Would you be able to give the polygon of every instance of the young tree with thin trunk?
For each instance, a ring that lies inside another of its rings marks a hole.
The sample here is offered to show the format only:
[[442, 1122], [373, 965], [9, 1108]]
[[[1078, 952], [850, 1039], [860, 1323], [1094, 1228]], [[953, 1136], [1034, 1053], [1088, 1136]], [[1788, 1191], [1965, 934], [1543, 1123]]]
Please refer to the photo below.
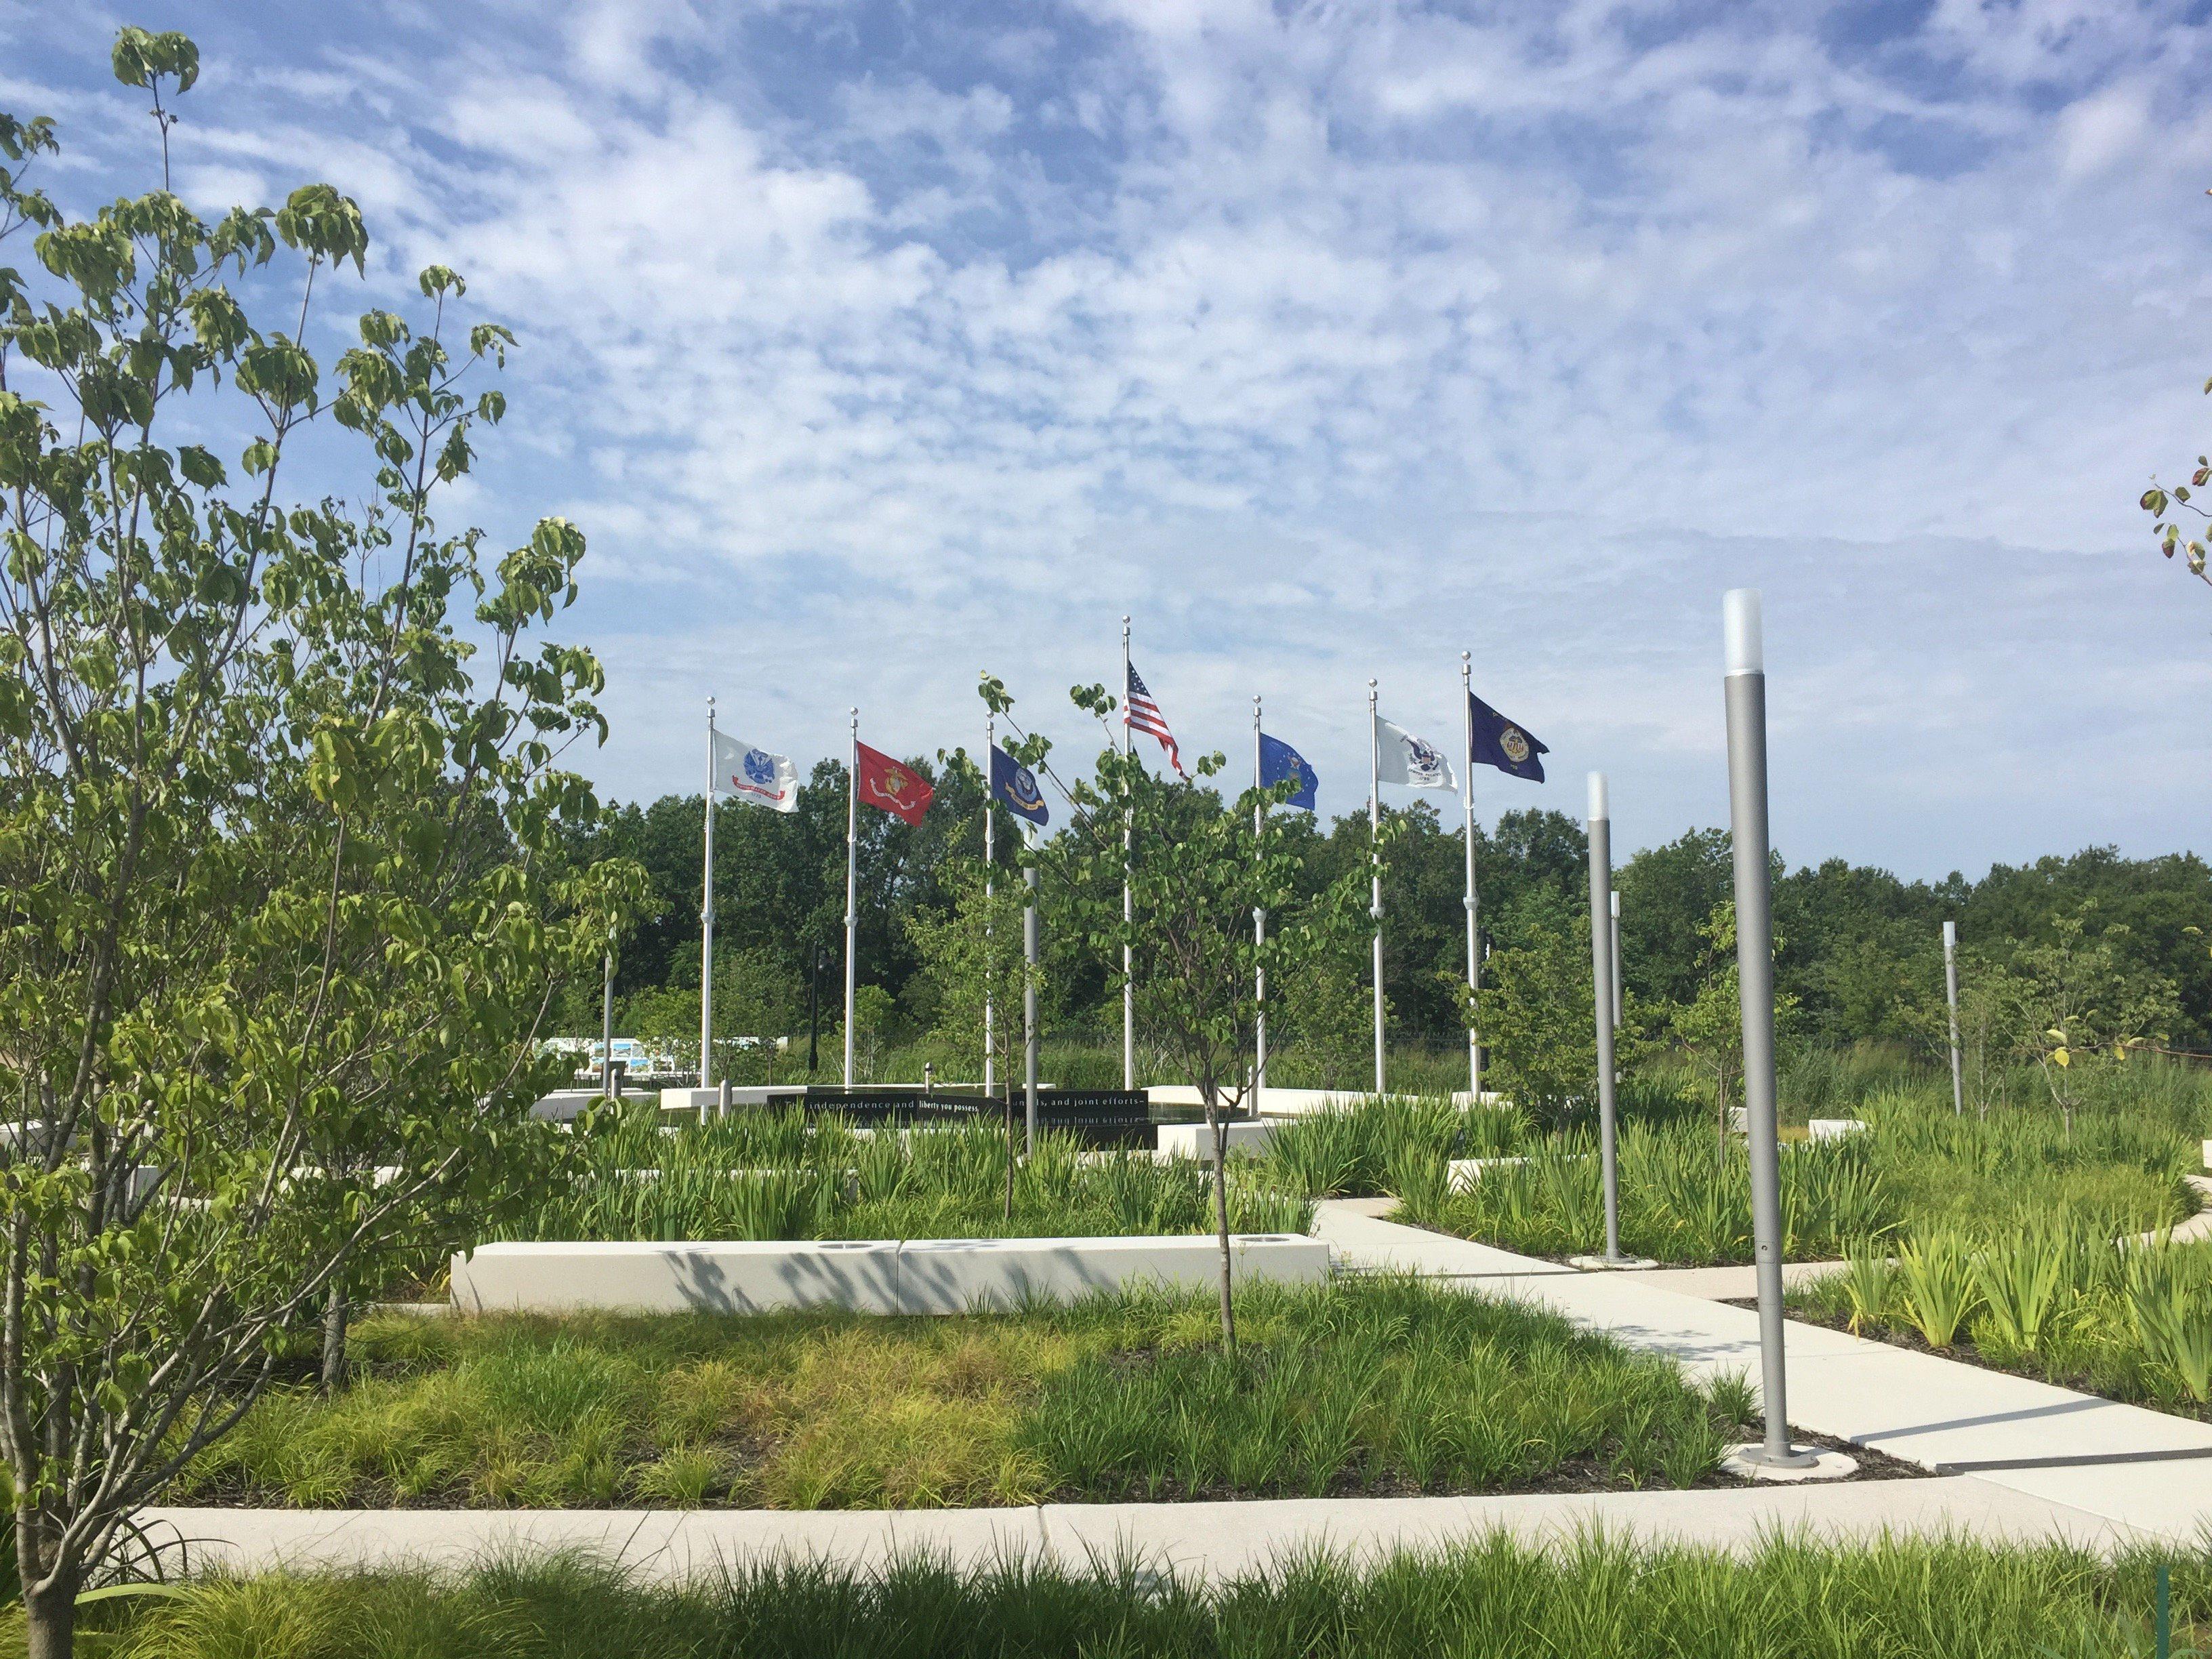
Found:
[[[1224, 757], [1217, 751], [1197, 761], [1194, 785], [1157, 778], [1134, 757], [1113, 746], [1110, 741], [1096, 759], [1093, 779], [1073, 786], [1076, 823], [1060, 845], [1080, 933], [1106, 959], [1119, 962], [1125, 944], [1130, 951], [1138, 1025], [1154, 1036], [1201, 1097], [1211, 1143], [1224, 1346], [1233, 1354], [1236, 1344], [1225, 1157], [1229, 1123], [1241, 1114], [1252, 1085], [1258, 1002], [1256, 971], [1281, 984], [1297, 962], [1359, 924], [1366, 911], [1366, 868], [1350, 869], [1286, 925], [1303, 862], [1286, 840], [1255, 829], [1255, 808], [1286, 801], [1294, 784], [1248, 791], [1227, 805], [1201, 781], [1223, 771]], [[1075, 703], [1106, 722], [1116, 703], [1101, 687], [1075, 688]], [[1132, 916], [1125, 925], [1119, 894], [1125, 828], [1128, 832]], [[1255, 939], [1255, 909], [1279, 919], [1264, 942]]]
[[[354, 203], [322, 184], [210, 224], [162, 188], [71, 222], [26, 183], [26, 165], [55, 146], [50, 126], [0, 117], [0, 237], [36, 228], [34, 274], [0, 266], [0, 1443], [33, 1656], [70, 1653], [76, 1600], [134, 1510], [253, 1407], [286, 1347], [320, 1329], [341, 1370], [345, 1303], [402, 1250], [428, 1255], [468, 1216], [482, 1221], [553, 1139], [527, 1124], [527, 1107], [562, 1061], [533, 1058], [540, 1018], [566, 975], [586, 976], [641, 872], [574, 866], [563, 835], [595, 810], [586, 785], [556, 764], [567, 741], [602, 732], [591, 655], [530, 638], [571, 600], [582, 536], [552, 519], [503, 556], [434, 524], [437, 494], [471, 466], [472, 434], [501, 416], [501, 393], [467, 390], [513, 343], [504, 328], [456, 324], [461, 279], [432, 267], [410, 316], [372, 310], [330, 378], [304, 343], [344, 263], [362, 268], [368, 240]], [[188, 40], [125, 30], [115, 52], [118, 76], [162, 100], [188, 88], [198, 63]], [[356, 502], [282, 495], [306, 430], [321, 425], [325, 476], [357, 443], [364, 488]], [[261, 319], [231, 283], [282, 300]]]

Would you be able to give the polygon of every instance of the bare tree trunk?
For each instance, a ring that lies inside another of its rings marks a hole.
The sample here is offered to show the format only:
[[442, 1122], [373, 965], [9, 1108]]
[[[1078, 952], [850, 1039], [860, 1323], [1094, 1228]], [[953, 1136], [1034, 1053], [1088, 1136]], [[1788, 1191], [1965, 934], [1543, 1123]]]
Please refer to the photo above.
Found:
[[323, 1343], [320, 1375], [320, 1390], [325, 1396], [332, 1395], [342, 1389], [344, 1384], [349, 1308], [342, 1282], [334, 1278], [329, 1287], [323, 1323]]
[[1237, 1350], [1232, 1300], [1232, 1258], [1226, 1206], [1225, 1153], [1227, 1126], [1218, 1113], [1212, 1089], [1205, 1092], [1206, 1122], [1212, 1139], [1215, 1212], [1221, 1263], [1219, 1286], [1220, 1311], [1224, 1352], [1233, 1358]]
[[1015, 1145], [1012, 1106], [1012, 1089], [1010, 1082], [1005, 1088], [1004, 1124], [1005, 1129], [1006, 1176], [1004, 1215], [1006, 1222], [1011, 1224], [1014, 1189]]

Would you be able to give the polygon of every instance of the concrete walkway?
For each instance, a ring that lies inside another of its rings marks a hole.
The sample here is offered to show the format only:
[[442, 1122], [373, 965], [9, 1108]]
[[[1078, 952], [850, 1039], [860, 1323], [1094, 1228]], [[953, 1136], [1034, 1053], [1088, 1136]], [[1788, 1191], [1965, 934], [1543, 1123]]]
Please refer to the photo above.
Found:
[[864, 1569], [923, 1552], [970, 1568], [1014, 1558], [1043, 1559], [1075, 1571], [1128, 1561], [1201, 1579], [1256, 1571], [1298, 1552], [1323, 1549], [1367, 1560], [1399, 1550], [1422, 1551], [1499, 1529], [1533, 1543], [1565, 1544], [1591, 1529], [1746, 1553], [1774, 1533], [1801, 1530], [1838, 1540], [1908, 1534], [1962, 1534], [2006, 1540], [2063, 1540], [2104, 1551], [2144, 1537], [2137, 1529], [1975, 1476], [1832, 1486], [1494, 1497], [1261, 1500], [1223, 1503], [1105, 1504], [908, 1511], [445, 1510], [337, 1511], [178, 1508], [144, 1510], [142, 1521], [186, 1541], [190, 1566], [240, 1570], [465, 1566], [507, 1549], [580, 1548], [617, 1561], [651, 1578], [678, 1579], [742, 1561], [816, 1559]]
[[[1982, 1482], [2179, 1541], [2212, 1523], [2212, 1425], [1795, 1322], [1787, 1327], [1790, 1422], [1799, 1428], [1865, 1445], [1937, 1470], [1974, 1474]], [[1759, 1379], [1757, 1314], [1649, 1283], [1656, 1275], [1589, 1273], [1378, 1219], [1376, 1200], [1320, 1204], [1315, 1227], [1352, 1269], [1421, 1273], [1537, 1304], [1632, 1346], [1669, 1355], [1695, 1377], [1732, 1370]]]

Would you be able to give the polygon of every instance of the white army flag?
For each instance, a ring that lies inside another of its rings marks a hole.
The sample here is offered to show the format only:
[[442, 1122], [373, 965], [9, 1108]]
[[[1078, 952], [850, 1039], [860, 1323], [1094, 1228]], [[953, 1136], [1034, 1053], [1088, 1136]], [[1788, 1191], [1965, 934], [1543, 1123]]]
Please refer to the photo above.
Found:
[[1454, 789], [1457, 784], [1451, 767], [1442, 749], [1377, 716], [1376, 721], [1376, 781], [1419, 789]]
[[761, 750], [716, 731], [714, 734], [714, 783], [717, 790], [787, 814], [797, 812], [797, 777], [793, 762], [787, 757]]

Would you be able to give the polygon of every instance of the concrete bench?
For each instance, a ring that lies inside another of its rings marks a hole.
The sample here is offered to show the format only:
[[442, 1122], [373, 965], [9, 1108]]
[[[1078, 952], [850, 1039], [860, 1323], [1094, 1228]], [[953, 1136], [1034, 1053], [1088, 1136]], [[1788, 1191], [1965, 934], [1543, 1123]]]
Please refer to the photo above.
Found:
[[[836, 1307], [869, 1313], [941, 1316], [1040, 1299], [1063, 1303], [1149, 1284], [1172, 1288], [1202, 1288], [1217, 1281], [1219, 1245], [1212, 1236], [908, 1241], [793, 1241], [676, 1243], [516, 1243], [488, 1244], [451, 1260], [452, 1302], [457, 1311], [762, 1312], [781, 1309]], [[1231, 1272], [1237, 1279], [1310, 1284], [1328, 1278], [1329, 1252], [1327, 1242], [1297, 1235], [1234, 1235]]]

